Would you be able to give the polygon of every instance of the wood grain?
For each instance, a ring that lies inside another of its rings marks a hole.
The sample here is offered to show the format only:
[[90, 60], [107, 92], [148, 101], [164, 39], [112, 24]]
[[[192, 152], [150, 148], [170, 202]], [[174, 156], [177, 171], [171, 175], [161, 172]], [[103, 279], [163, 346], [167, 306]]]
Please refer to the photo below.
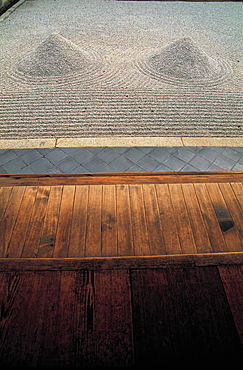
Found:
[[[207, 188], [218, 220], [225, 242], [228, 251], [238, 251], [242, 250], [242, 244], [239, 235], [238, 231], [235, 226], [235, 224], [230, 214], [218, 184], [207, 184]], [[227, 186], [225, 190], [227, 193]], [[228, 198], [226, 194], [227, 200]]]
[[62, 186], [51, 186], [47, 207], [42, 230], [37, 256], [39, 258], [45, 258], [52, 257], [55, 243], [56, 239], [56, 234], [59, 216], [61, 200], [62, 196], [63, 188]]
[[223, 266], [223, 265], [218, 267], [218, 268], [229, 303], [234, 320], [242, 345], [243, 345], [243, 313], [242, 309], [243, 305], [243, 265], [237, 265]]
[[216, 267], [205, 267], [203, 268], [183, 268], [163, 270], [135, 270], [131, 272], [133, 311], [135, 352], [138, 366], [157, 366], [166, 360], [175, 365], [180, 365], [182, 361], [190, 361], [198, 357], [209, 362], [220, 355], [220, 360], [229, 360], [236, 355], [239, 360], [242, 351], [231, 314]]
[[77, 185], [75, 195], [73, 209], [72, 221], [70, 233], [70, 241], [69, 246], [68, 257], [84, 257], [85, 255], [86, 232], [88, 212], [88, 202], [89, 186], [85, 185]]
[[53, 253], [53, 257], [59, 257], [59, 258], [68, 256], [69, 244], [71, 229], [72, 222], [73, 206], [75, 190], [75, 186], [69, 186], [65, 185], [63, 188], [62, 196], [61, 200], [59, 218], [57, 227], [55, 244]]
[[12, 187], [10, 186], [11, 187], [0, 188], [0, 220], [4, 215], [5, 211], [9, 201], [10, 196], [12, 191]]
[[193, 184], [182, 184], [182, 189], [187, 209], [190, 220], [190, 224], [192, 229], [194, 238], [196, 243], [197, 253], [207, 253], [214, 252], [209, 238], [207, 229], [201, 211], [200, 205], [196, 196], [195, 189]]
[[221, 183], [223, 184], [219, 184], [219, 187], [228, 209], [232, 219], [234, 223], [234, 229], [235, 234], [237, 234], [240, 240], [239, 245], [237, 240], [237, 242], [235, 248], [236, 248], [238, 244], [238, 250], [242, 250], [243, 244], [243, 211], [240, 206], [237, 198], [230, 184]]
[[171, 197], [172, 205], [172, 210], [171, 210], [174, 214], [176, 225], [178, 232], [179, 237], [182, 251], [182, 253], [196, 253], [196, 246], [191, 225], [183, 195], [181, 185], [179, 184], [170, 184], [169, 187]]
[[0, 362], [3, 369], [20, 367], [44, 369], [49, 368], [97, 368], [101, 367], [136, 368], [147, 367], [160, 368], [166, 361], [170, 361], [170, 366], [195, 365], [195, 359], [200, 359], [200, 363], [209, 367], [216, 359], [219, 366], [223, 368], [227, 360], [235, 369], [242, 357], [242, 349], [239, 338], [242, 333], [241, 305], [242, 295], [242, 265], [234, 266], [183, 266], [163, 268], [138, 268], [117, 270], [81, 269], [77, 265], [75, 270], [38, 270], [26, 271], [22, 270], [0, 272]]
[[117, 199], [116, 197], [117, 207], [117, 221], [118, 243], [118, 256], [129, 256], [134, 255], [133, 238], [131, 211], [128, 185], [116, 185], [116, 193]]
[[148, 233], [148, 229], [145, 214], [143, 194], [141, 185], [129, 185], [130, 196], [131, 210], [131, 215], [133, 230], [133, 240], [135, 255], [150, 255], [151, 253], [149, 240]]
[[195, 187], [197, 197], [200, 204], [201, 209], [203, 217], [210, 240], [213, 250], [215, 253], [228, 251], [225, 241], [224, 237], [223, 237], [215, 211], [209, 195], [205, 184], [198, 184], [200, 183], [194, 185]]
[[49, 199], [50, 187], [40, 186], [38, 189], [35, 200], [32, 210], [30, 221], [27, 229], [27, 233], [21, 256], [22, 258], [31, 257], [36, 257], [38, 253], [39, 242], [40, 242], [42, 231], [43, 223], [46, 212], [48, 200]]
[[242, 211], [243, 213], [243, 184], [241, 183], [236, 183], [238, 182], [234, 183], [232, 181], [231, 185], [235, 194], [236, 197], [238, 201]]
[[[47, 258], [128, 256], [143, 256], [167, 254], [216, 253], [238, 251], [243, 251], [243, 223], [242, 200], [243, 188], [241, 182], [233, 183], [234, 174], [216, 173], [214, 177], [212, 172], [209, 183], [202, 183], [201, 174], [187, 173], [175, 180], [174, 175], [152, 174], [126, 174], [122, 175], [116, 174], [64, 175], [65, 179], [77, 179], [80, 184], [65, 185], [61, 182], [62, 176], [38, 175], [41, 180], [50, 184], [50, 179], [54, 180], [55, 185], [23, 186], [18, 182], [18, 186], [0, 187], [0, 232], [0, 257]], [[24, 179], [20, 176], [10, 177], [8, 181]], [[92, 184], [93, 180], [98, 182], [101, 178], [104, 184]], [[92, 181], [88, 184], [81, 184], [84, 179]], [[221, 180], [226, 177], [229, 182], [218, 181], [218, 175]], [[116, 181], [128, 181], [117, 185]], [[166, 179], [169, 183], [161, 183]], [[187, 181], [191, 177], [191, 184]]]
[[87, 228], [86, 237], [86, 243], [85, 256], [101, 256], [101, 217], [102, 195], [102, 185], [95, 185], [91, 186], [89, 191], [88, 206]]
[[230, 252], [225, 253], [188, 254], [152, 256], [148, 256], [112, 257], [75, 258], [20, 258], [0, 258], [0, 271], [18, 270], [29, 271], [34, 271], [38, 270], [45, 271], [72, 271], [84, 269], [95, 270], [100, 269], [104, 270], [119, 269], [136, 269], [151, 268], [155, 269], [160, 268], [167, 268], [181, 266], [187, 267], [204, 266], [232, 265], [243, 264], [243, 252]]
[[94, 274], [94, 292], [92, 306], [93, 304], [92, 342], [94, 354], [91, 360], [92, 366], [106, 367], [110, 366], [127, 367], [134, 365], [132, 319], [132, 312], [130, 290], [130, 281], [129, 272], [125, 270], [97, 271]]
[[115, 185], [104, 185], [103, 188], [102, 206], [101, 225], [101, 241], [102, 245], [101, 256], [117, 256], [118, 251], [117, 250], [117, 227], [116, 204], [116, 190]]
[[143, 188], [143, 193], [145, 210], [148, 232], [150, 244], [151, 254], [156, 255], [166, 254], [166, 248], [163, 233], [163, 229], [161, 223], [160, 214], [158, 204], [157, 197], [155, 189], [154, 184], [149, 185], [143, 185], [142, 190]]
[[5, 254], [6, 257], [13, 258], [21, 257], [22, 252], [25, 242], [27, 236], [27, 232], [29, 227], [29, 221], [30, 223], [33, 208], [37, 193], [37, 187], [27, 186], [23, 196], [21, 206], [17, 215], [16, 221], [13, 230], [9, 243], [8, 248]]
[[27, 175], [29, 174], [21, 175], [0, 175], [0, 186], [26, 185], [30, 185], [34, 186], [39, 185], [80, 185], [125, 184], [168, 183], [203, 183], [218, 182], [216, 183], [225, 182], [243, 182], [243, 171], [232, 171], [228, 172], [224, 171], [217, 171], [203, 172], [198, 172], [162, 172], [144, 173], [107, 173], [75, 174], [45, 174]]
[[12, 273], [9, 278], [8, 289], [8, 293], [5, 297], [1, 297], [1, 301], [2, 307], [5, 307], [4, 314], [4, 319], [1, 326], [2, 332], [0, 343], [0, 362], [3, 367], [10, 364], [15, 368], [20, 365], [28, 365], [28, 367], [36, 367], [41, 338], [41, 334], [44, 317], [45, 295], [46, 290], [45, 283], [45, 273], [41, 272], [29, 272], [21, 273]]
[[19, 210], [24, 192], [25, 192], [25, 187], [20, 186], [22, 187], [14, 187], [11, 193], [4, 213], [0, 221], [0, 257], [2, 257], [6, 254], [11, 237], [12, 233], [16, 220]]
[[175, 217], [173, 212], [171, 212], [172, 208], [172, 203], [168, 186], [167, 183], [163, 185], [155, 185], [157, 196], [158, 204], [163, 232], [166, 249], [166, 254], [173, 254], [171, 253], [177, 254], [182, 252], [180, 242], [176, 225]]

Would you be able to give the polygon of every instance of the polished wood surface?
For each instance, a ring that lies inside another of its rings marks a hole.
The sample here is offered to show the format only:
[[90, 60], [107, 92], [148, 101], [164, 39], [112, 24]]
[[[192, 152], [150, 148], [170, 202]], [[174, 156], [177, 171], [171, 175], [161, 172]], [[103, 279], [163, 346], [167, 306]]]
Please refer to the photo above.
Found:
[[154, 174], [125, 174], [69, 175], [39, 175], [31, 176], [3, 175], [0, 179], [0, 258], [43, 258], [133, 256], [235, 252], [243, 252], [243, 174], [239, 172], [209, 173]]
[[1, 309], [0, 324], [0, 360], [1, 368], [17, 368], [21, 365], [27, 368], [97, 368], [135, 368], [139, 369], [143, 366], [157, 368], [170, 365], [180, 365], [195, 366], [195, 361], [200, 359], [200, 364], [209, 367], [213, 364], [224, 367], [225, 361], [233, 367], [237, 367], [242, 356], [242, 309], [242, 265], [227, 265], [221, 266], [187, 267], [180, 266], [163, 268], [123, 269], [114, 270], [106, 269], [91, 270], [87, 269], [37, 271], [10, 271], [0, 272], [0, 305]]
[[226, 363], [235, 368], [243, 356], [242, 298], [243, 294], [243, 174], [239, 172], [201, 173], [51, 175], [0, 175], [0, 365], [3, 369], [24, 367], [40, 369], [83, 368], [161, 368], [167, 365], [194, 368], [196, 363], [209, 368], [215, 364], [223, 368]]

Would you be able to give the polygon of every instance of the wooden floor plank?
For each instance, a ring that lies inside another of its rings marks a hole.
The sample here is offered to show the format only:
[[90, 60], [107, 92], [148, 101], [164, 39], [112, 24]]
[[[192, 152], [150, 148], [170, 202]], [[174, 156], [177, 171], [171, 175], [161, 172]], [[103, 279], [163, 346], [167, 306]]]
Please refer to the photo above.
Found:
[[0, 221], [0, 257], [4, 257], [8, 248], [9, 243], [16, 220], [20, 207], [22, 199], [24, 193], [26, 188], [23, 186], [19, 186], [21, 187], [14, 187], [12, 191], [4, 214], [1, 220]]
[[145, 214], [142, 186], [140, 185], [129, 185], [130, 198], [131, 208], [131, 213], [133, 232], [133, 239], [135, 255], [143, 256], [144, 255], [150, 255], [151, 253], [149, 239], [148, 235], [148, 231]]
[[29, 225], [31, 218], [33, 208], [37, 193], [37, 187], [27, 186], [23, 196], [21, 204], [17, 217], [13, 230], [7, 251], [6, 252], [5, 256], [11, 258], [17, 258], [21, 257], [22, 252], [26, 238]]
[[166, 254], [166, 248], [164, 240], [163, 231], [161, 223], [160, 214], [158, 206], [157, 198], [154, 184], [143, 185], [143, 190], [145, 210], [147, 224], [150, 243], [151, 255], [157, 255]]
[[117, 256], [118, 253], [117, 248], [117, 227], [116, 204], [116, 190], [115, 185], [104, 185], [103, 187], [102, 208], [101, 227], [102, 235], [101, 234], [102, 241], [102, 245], [101, 256]]
[[223, 183], [218, 185], [220, 189], [229, 211], [232, 219], [235, 225], [235, 229], [240, 239], [240, 250], [242, 250], [243, 252], [243, 211], [240, 206], [233, 190], [230, 184]]
[[35, 271], [39, 270], [44, 271], [73, 271], [85, 269], [94, 270], [117, 270], [139, 268], [165, 268], [181, 266], [184, 267], [211, 266], [239, 264], [243, 264], [243, 252], [229, 252], [225, 253], [214, 253], [192, 254], [181, 254], [146, 256], [107, 257], [75, 258], [0, 258], [0, 271], [16, 271], [20, 269], [24, 271]]
[[225, 240], [222, 234], [216, 214], [210, 198], [205, 184], [201, 184], [197, 183], [199, 184], [194, 184], [198, 201], [199, 202], [203, 217], [206, 227], [210, 240], [213, 250], [216, 253], [224, 252], [228, 251], [226, 245]]
[[196, 196], [195, 189], [193, 184], [181, 184], [185, 201], [194, 237], [197, 249], [197, 253], [209, 253], [213, 251], [211, 244], [206, 227], [204, 221], [198, 201]]
[[170, 184], [169, 187], [174, 215], [175, 219], [181, 246], [182, 253], [196, 253], [197, 251], [193, 233], [185, 202], [181, 186], [180, 184]]
[[220, 361], [240, 358], [242, 351], [238, 335], [236, 331], [227, 300], [224, 294], [222, 284], [217, 273], [217, 267], [193, 268], [146, 270], [132, 270], [131, 275], [133, 310], [135, 353], [135, 361], [138, 366], [151, 366], [156, 368], [171, 360], [173, 365], [180, 365], [184, 359], [187, 364], [194, 365], [196, 358], [209, 363], [219, 357]]
[[[242, 251], [242, 244], [240, 238], [239, 233], [231, 216], [228, 209], [225, 201], [221, 192], [218, 184], [207, 184], [207, 188], [218, 220], [228, 251]], [[229, 197], [226, 193], [226, 196], [230, 203], [233, 199], [229, 199]], [[225, 188], [225, 189], [227, 193], [227, 189]]]
[[62, 186], [51, 186], [46, 212], [43, 225], [39, 246], [37, 254], [37, 258], [47, 258], [52, 257], [56, 238], [57, 225], [58, 221], [61, 200], [63, 188]]
[[85, 257], [97, 256], [97, 257], [101, 256], [101, 217], [102, 195], [102, 185], [95, 185], [90, 187], [89, 193], [88, 206], [87, 231], [86, 234]]
[[241, 183], [231, 183], [231, 185], [234, 191], [236, 197], [239, 203], [243, 213], [243, 184]]
[[89, 302], [93, 307], [93, 320], [92, 341], [93, 351], [92, 366], [107, 367], [120, 367], [124, 368], [134, 365], [132, 321], [132, 312], [130, 290], [130, 281], [129, 272], [125, 270], [98, 271], [94, 272], [94, 288], [93, 303]]
[[75, 186], [64, 185], [63, 189], [59, 215], [56, 236], [55, 244], [53, 253], [53, 257], [60, 258], [68, 256], [69, 244], [71, 228], [72, 221], [73, 207], [75, 191]]
[[81, 174], [42, 174], [30, 175], [26, 174], [16, 175], [0, 175], [0, 186], [30, 185], [34, 186], [38, 185], [40, 186], [47, 185], [45, 186], [60, 185], [92, 185], [131, 184], [139, 184], [152, 183], [156, 184], [177, 183], [197, 183], [242, 182], [243, 180], [243, 171], [232, 171], [228, 172], [224, 171], [215, 171], [205, 172], [201, 171], [199, 172], [159, 172], [147, 173], [149, 172], [141, 173], [103, 173]]
[[224, 266], [161, 268], [154, 269], [148, 268], [128, 270], [100, 270], [78, 269], [71, 271], [22, 271], [0, 272], [0, 361], [2, 369], [19, 367], [44, 369], [49, 368], [106, 368], [145, 367], [162, 368], [167, 360], [171, 365], [195, 365], [195, 359], [200, 359], [200, 364], [211, 365], [216, 358], [218, 366], [230, 360], [231, 367], [238, 366], [242, 355], [242, 348], [239, 337], [242, 333], [242, 285], [243, 273], [242, 266]]
[[[34, 203], [33, 187], [29, 176], [10, 176], [9, 181], [15, 180], [18, 186], [0, 188], [0, 211], [4, 215], [0, 220], [0, 257], [39, 257], [43, 258], [58, 257], [94, 257], [168, 254], [242, 251], [243, 237], [242, 231], [243, 193], [242, 182], [233, 183], [231, 174], [210, 174], [208, 185], [201, 182], [204, 177], [195, 173], [178, 176], [178, 181], [174, 181], [174, 172], [170, 182], [170, 175], [147, 174], [116, 174], [102, 174], [80, 175], [50, 176], [58, 186], [40, 186]], [[101, 178], [105, 185], [60, 185], [62, 177], [74, 184], [74, 179], [81, 183], [84, 179], [87, 184], [89, 179], [97, 183]], [[42, 184], [50, 178], [45, 175], [38, 175], [35, 179], [41, 179]], [[122, 178], [126, 183], [115, 184]], [[228, 183], [222, 182], [222, 178], [228, 178]], [[64, 186], [66, 190], [62, 200], [62, 193]], [[24, 177], [26, 181], [26, 191], [24, 185]], [[168, 183], [161, 183], [166, 179]]]
[[0, 220], [3, 217], [9, 201], [12, 190], [12, 187], [3, 187], [5, 188], [0, 188]]
[[44, 308], [46, 287], [45, 286], [45, 273], [41, 272], [18, 272], [11, 276], [9, 284], [9, 291], [7, 297], [1, 297], [1, 304], [5, 309], [5, 316], [2, 322], [2, 333], [0, 343], [0, 361], [2, 368], [9, 366], [9, 363], [14, 368], [20, 365], [33, 368], [37, 365], [38, 354], [40, 346], [40, 339], [44, 317]]
[[163, 184], [159, 185], [155, 185], [156, 190], [159, 209], [163, 231], [164, 238], [166, 249], [166, 254], [177, 254], [182, 253], [178, 232], [176, 226], [176, 221], [174, 215], [172, 211], [172, 204], [169, 189], [167, 184]]
[[[45, 298], [44, 313], [44, 317], [40, 334], [40, 344], [38, 352], [38, 357], [36, 363], [38, 369], [54, 368], [61, 364], [57, 355], [59, 347], [58, 342], [59, 339], [58, 334], [59, 327], [61, 324], [60, 320], [61, 320], [59, 308], [60, 306], [60, 292], [61, 276], [62, 272], [58, 271], [46, 271], [45, 274], [45, 281], [44, 279], [45, 290], [44, 294]], [[41, 291], [38, 292], [41, 294]]]
[[130, 205], [129, 190], [128, 185], [116, 185], [116, 193], [117, 199], [116, 197], [117, 209], [117, 221], [118, 243], [118, 256], [130, 256], [134, 255], [133, 238], [132, 229], [131, 210]]
[[75, 340], [77, 327], [76, 322], [76, 301], [75, 296], [76, 284], [76, 272], [64, 271], [61, 273], [60, 290], [58, 305], [56, 312], [57, 316], [58, 324], [56, 332], [55, 344], [56, 342], [54, 357], [55, 363], [52, 358], [52, 366], [57, 366], [62, 368], [66, 368], [74, 366], [76, 361]]
[[77, 185], [76, 188], [74, 203], [73, 210], [72, 223], [71, 227], [69, 249], [68, 253], [68, 257], [85, 257], [85, 245], [86, 233], [88, 208], [88, 203], [89, 185]]
[[38, 189], [32, 211], [29, 224], [27, 230], [26, 238], [25, 241], [22, 252], [21, 257], [25, 258], [29, 257], [36, 257], [38, 252], [39, 243], [40, 241], [43, 224], [44, 219], [46, 212], [48, 200], [49, 199], [50, 187], [46, 186], [38, 187]]
[[243, 303], [243, 265], [233, 265], [229, 266], [219, 266], [218, 268], [224, 287], [226, 294], [235, 323], [242, 345], [243, 345], [243, 309], [242, 311]]

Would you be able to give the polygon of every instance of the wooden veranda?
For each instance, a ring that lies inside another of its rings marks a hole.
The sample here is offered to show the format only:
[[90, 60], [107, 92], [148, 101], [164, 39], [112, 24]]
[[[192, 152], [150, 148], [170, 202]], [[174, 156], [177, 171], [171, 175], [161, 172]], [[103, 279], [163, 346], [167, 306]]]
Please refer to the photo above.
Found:
[[219, 362], [239, 360], [242, 355], [243, 331], [242, 305], [243, 289], [243, 172], [209, 172], [181, 173], [13, 175], [0, 175], [0, 363], [2, 367], [24, 366], [37, 368], [92, 367], [137, 367], [146, 366], [159, 367], [166, 361], [180, 364], [182, 360], [191, 361], [196, 357], [207, 362], [217, 358]]

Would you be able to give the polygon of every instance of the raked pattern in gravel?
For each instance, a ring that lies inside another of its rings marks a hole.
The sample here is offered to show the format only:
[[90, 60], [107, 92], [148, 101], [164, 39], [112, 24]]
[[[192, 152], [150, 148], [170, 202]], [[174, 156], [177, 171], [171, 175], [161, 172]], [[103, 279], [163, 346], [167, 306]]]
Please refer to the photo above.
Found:
[[0, 68], [0, 139], [50, 137], [60, 138], [65, 137], [132, 136], [242, 137], [242, 125], [242, 69], [240, 60], [242, 52], [242, 4], [233, 2], [200, 3], [182, 2], [125, 2], [94, 0], [57, 0], [27, 0], [7, 17], [2, 15], [0, 25], [2, 54]]

